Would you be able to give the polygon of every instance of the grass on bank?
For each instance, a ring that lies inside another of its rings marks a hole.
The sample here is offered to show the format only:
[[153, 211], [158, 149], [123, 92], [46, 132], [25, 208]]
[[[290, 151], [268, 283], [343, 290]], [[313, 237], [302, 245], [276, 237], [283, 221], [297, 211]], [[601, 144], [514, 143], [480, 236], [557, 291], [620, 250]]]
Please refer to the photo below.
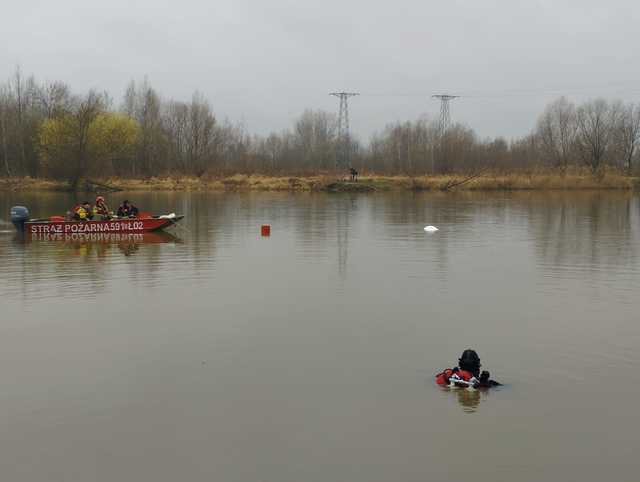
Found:
[[[389, 176], [375, 175], [363, 176], [355, 183], [329, 175], [305, 176], [271, 176], [238, 174], [225, 177], [190, 177], [186, 176], [174, 177], [155, 177], [144, 179], [110, 178], [91, 180], [100, 184], [126, 191], [230, 191], [339, 192], [403, 191], [498, 191], [521, 190], [592, 190], [613, 189], [628, 190], [640, 187], [639, 179], [616, 172], [607, 172], [597, 177], [587, 172], [576, 172], [563, 175], [558, 173], [519, 173], [507, 174], [487, 173], [474, 177], [462, 174], [430, 176]], [[24, 177], [16, 178], [0, 178], [0, 191], [69, 191], [67, 182], [48, 179]]]

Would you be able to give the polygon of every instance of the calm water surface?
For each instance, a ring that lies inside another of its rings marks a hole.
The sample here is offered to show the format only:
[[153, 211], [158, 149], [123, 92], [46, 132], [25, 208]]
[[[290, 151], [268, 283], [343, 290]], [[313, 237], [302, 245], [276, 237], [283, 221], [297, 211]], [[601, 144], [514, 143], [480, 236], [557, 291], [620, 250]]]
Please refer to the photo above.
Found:
[[[441, 195], [147, 194], [125, 194], [145, 210], [185, 213], [185, 223], [168, 237], [19, 243], [11, 233], [0, 234], [0, 461], [3, 481], [138, 481], [321, 482], [458, 481], [466, 477], [478, 481], [601, 480], [638, 481], [640, 365], [640, 199], [630, 194], [610, 193]], [[433, 373], [452, 365], [466, 347], [476, 347], [486, 368], [507, 385], [489, 393], [441, 390], [432, 382]], [[35, 217], [63, 211], [74, 201], [63, 194], [0, 195], [0, 212], [5, 220], [12, 204], [27, 204]], [[261, 223], [272, 224], [271, 238], [259, 238]], [[440, 226], [439, 233], [424, 233], [426, 223]], [[0, 231], [13, 228], [0, 222]]]

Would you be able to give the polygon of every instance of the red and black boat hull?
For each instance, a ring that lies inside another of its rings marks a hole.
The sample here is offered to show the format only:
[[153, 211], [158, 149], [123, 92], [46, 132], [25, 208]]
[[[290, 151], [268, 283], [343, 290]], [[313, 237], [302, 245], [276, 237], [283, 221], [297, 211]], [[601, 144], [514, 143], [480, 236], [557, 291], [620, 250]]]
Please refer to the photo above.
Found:
[[180, 221], [185, 216], [164, 217], [157, 216], [145, 218], [128, 218], [105, 220], [65, 221], [42, 219], [34, 219], [24, 222], [24, 232], [31, 235], [38, 234], [48, 235], [49, 234], [59, 234], [63, 235], [74, 234], [115, 233], [141, 233], [158, 231], [166, 228]]

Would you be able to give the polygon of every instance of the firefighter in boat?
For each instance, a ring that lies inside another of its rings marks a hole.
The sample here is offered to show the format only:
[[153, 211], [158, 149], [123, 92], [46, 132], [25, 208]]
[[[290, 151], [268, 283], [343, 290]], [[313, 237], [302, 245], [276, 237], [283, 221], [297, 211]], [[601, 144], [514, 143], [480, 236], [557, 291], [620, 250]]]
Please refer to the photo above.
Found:
[[129, 202], [128, 200], [124, 200], [122, 204], [119, 207], [117, 213], [118, 217], [137, 217], [139, 212], [138, 208]]
[[111, 219], [111, 214], [103, 196], [97, 196], [95, 205], [93, 209], [93, 213], [96, 218], [103, 220], [107, 220]]
[[93, 211], [89, 202], [85, 200], [82, 204], [78, 204], [73, 208], [72, 215], [72, 219], [78, 221], [85, 221], [93, 219]]

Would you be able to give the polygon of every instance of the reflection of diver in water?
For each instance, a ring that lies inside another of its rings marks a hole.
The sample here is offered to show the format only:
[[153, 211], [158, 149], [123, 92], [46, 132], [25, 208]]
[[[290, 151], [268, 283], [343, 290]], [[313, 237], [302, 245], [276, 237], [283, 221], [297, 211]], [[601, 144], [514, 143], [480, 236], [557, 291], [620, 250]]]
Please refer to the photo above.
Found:
[[470, 413], [476, 412], [482, 400], [487, 398], [489, 396], [490, 390], [481, 388], [480, 389], [468, 388], [460, 388], [454, 385], [448, 386], [441, 387], [442, 392], [448, 397], [455, 397], [457, 401], [464, 411]]
[[453, 389], [456, 393], [459, 404], [463, 407], [464, 411], [469, 412], [475, 412], [480, 403], [481, 399], [481, 393], [479, 390], [469, 389]]

